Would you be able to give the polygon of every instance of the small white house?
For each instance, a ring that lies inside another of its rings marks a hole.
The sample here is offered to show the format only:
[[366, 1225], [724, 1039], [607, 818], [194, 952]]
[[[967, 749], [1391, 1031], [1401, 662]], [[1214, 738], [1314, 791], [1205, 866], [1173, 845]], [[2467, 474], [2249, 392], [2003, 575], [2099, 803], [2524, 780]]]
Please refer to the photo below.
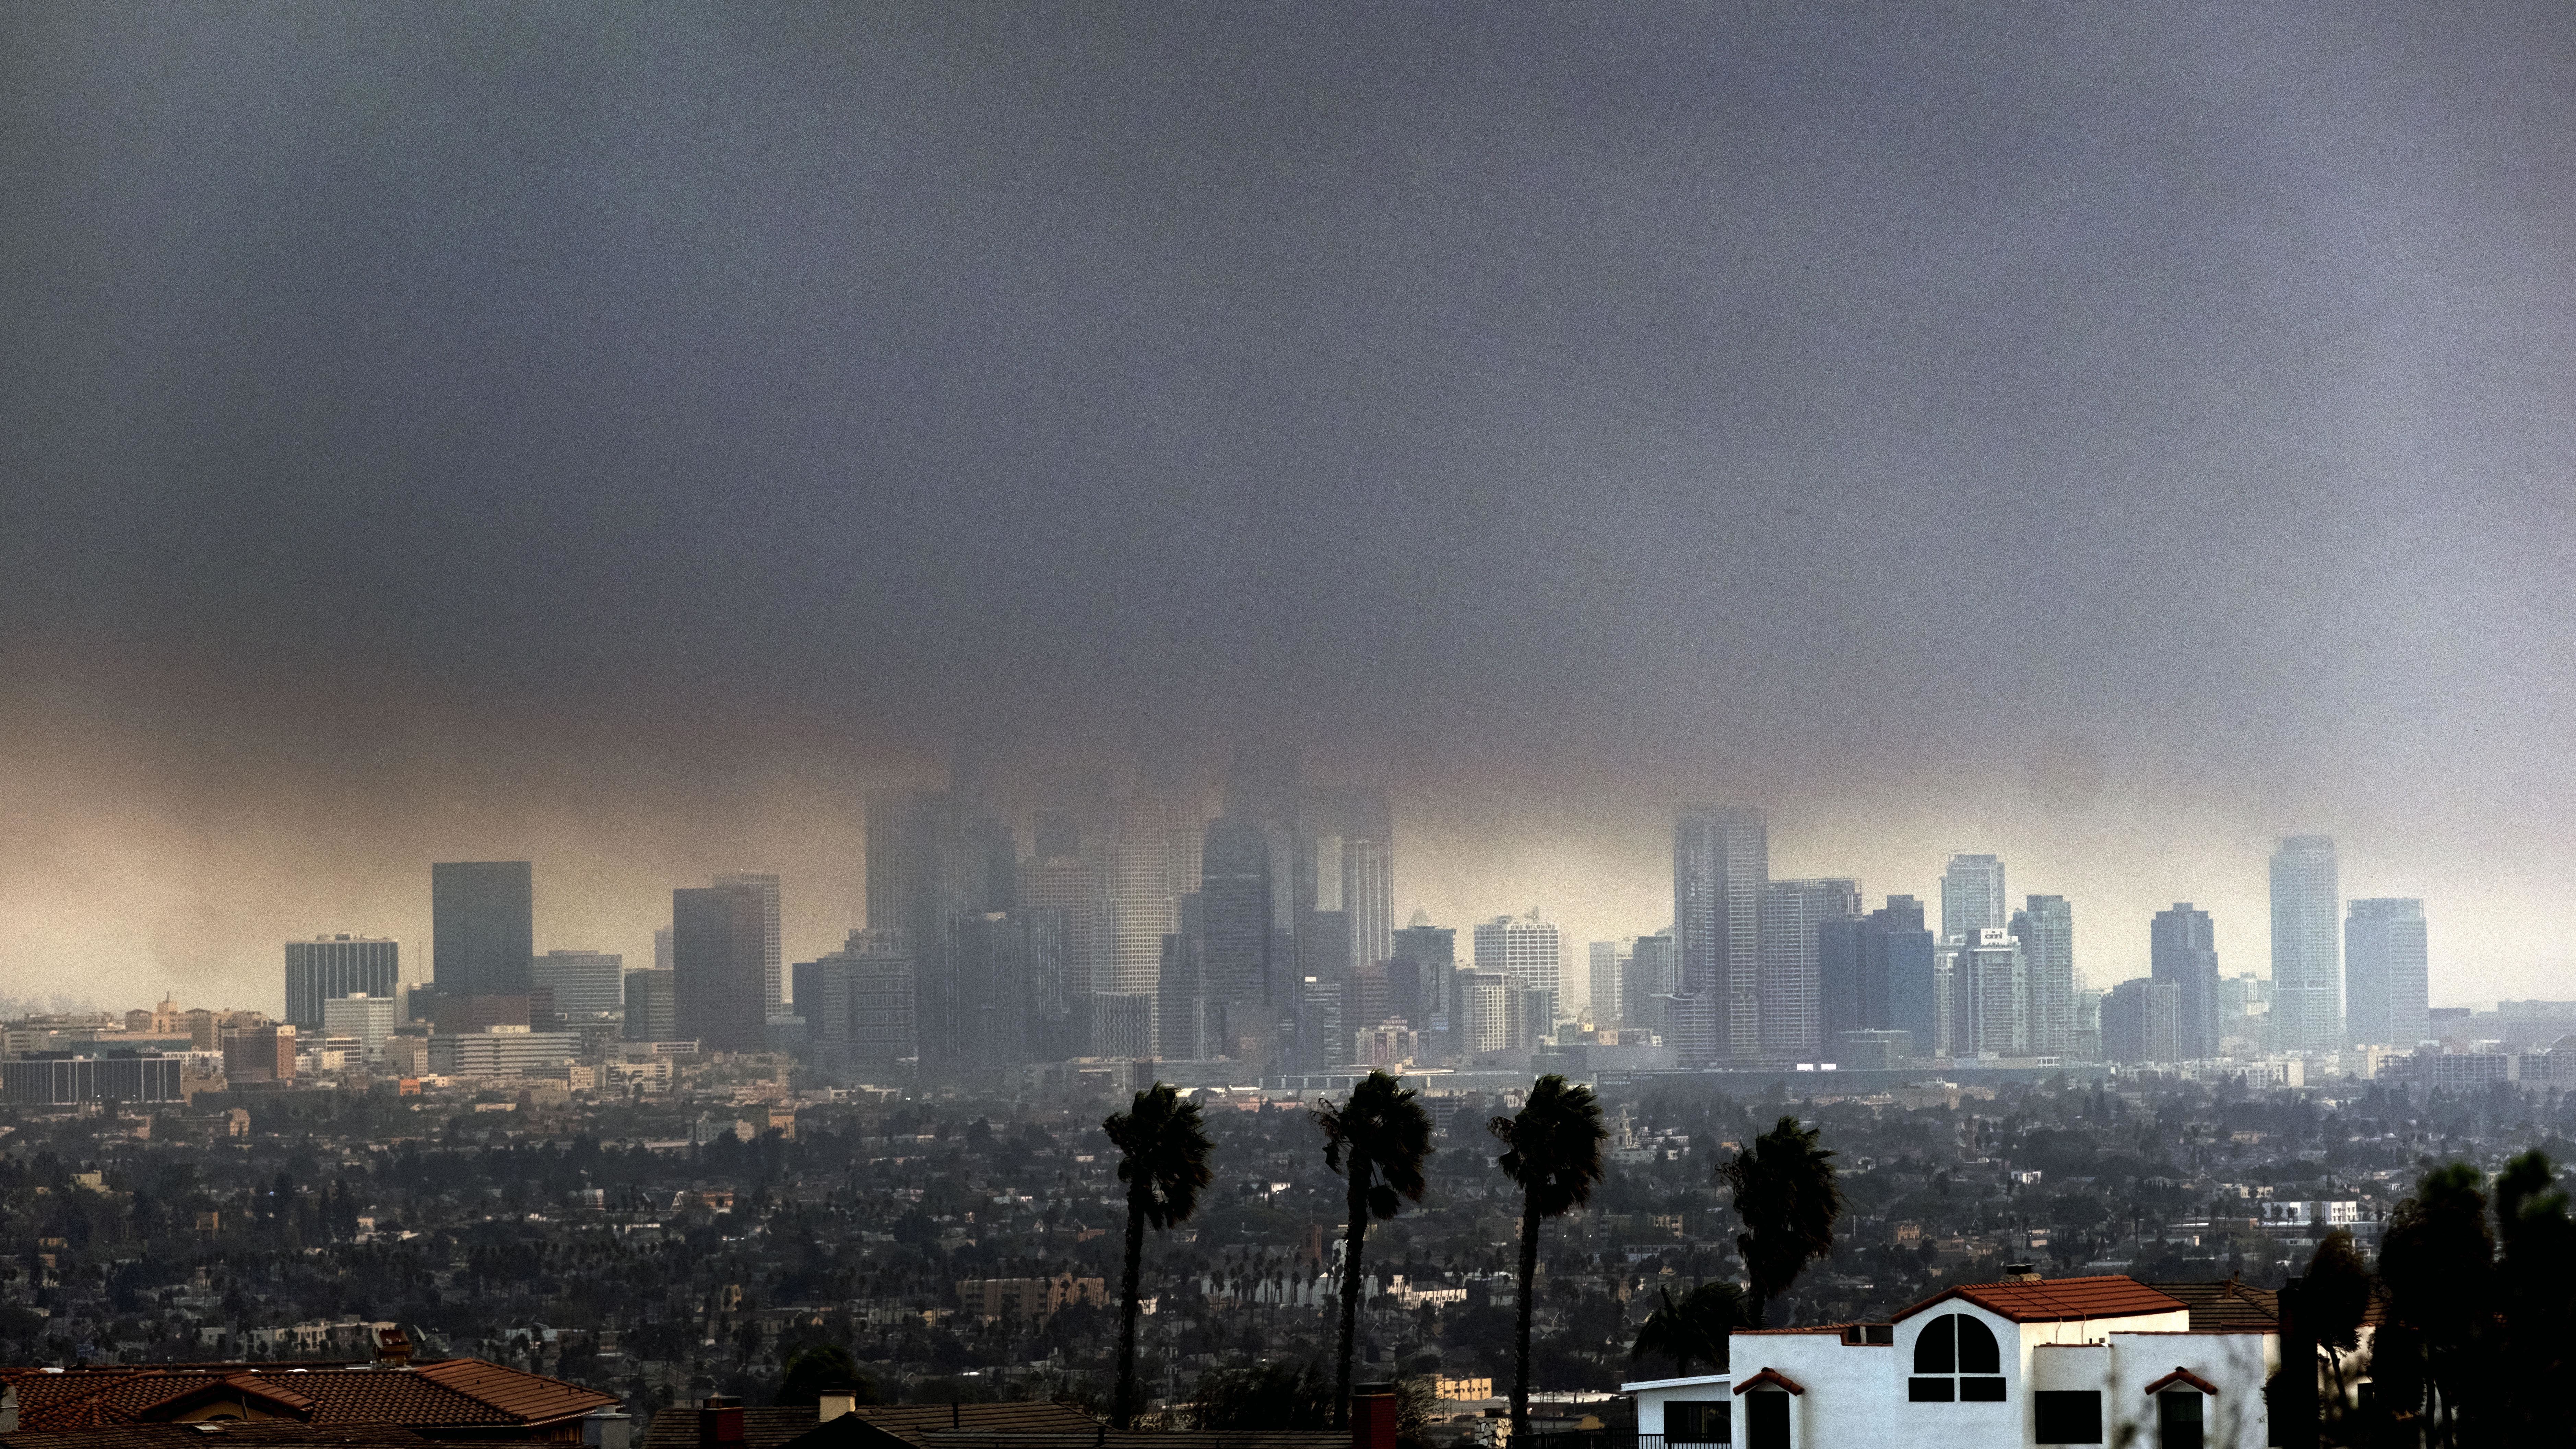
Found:
[[2027, 1273], [2002, 1282], [1956, 1286], [1899, 1313], [1892, 1322], [1736, 1332], [1731, 1343], [1731, 1373], [1624, 1384], [1637, 1400], [1639, 1435], [1661, 1436], [1665, 1449], [1724, 1443], [1738, 1449], [1837, 1449], [1841, 1446], [1901, 1445], [1905, 1449], [1995, 1449], [1999, 1446], [2130, 1445], [2140, 1449], [2263, 1449], [2270, 1435], [2262, 1388], [2278, 1361], [2278, 1333], [2262, 1328], [2193, 1329], [2185, 1302], [2122, 1275], [2046, 1280]]

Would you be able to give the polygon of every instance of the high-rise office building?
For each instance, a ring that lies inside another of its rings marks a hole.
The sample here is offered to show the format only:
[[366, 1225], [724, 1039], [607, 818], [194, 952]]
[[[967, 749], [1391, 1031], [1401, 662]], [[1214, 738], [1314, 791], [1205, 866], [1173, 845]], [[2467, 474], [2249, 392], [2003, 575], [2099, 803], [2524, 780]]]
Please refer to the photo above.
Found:
[[[2220, 1039], [2219, 970], [2210, 915], [2183, 901], [2156, 915], [2151, 925], [2150, 980], [2174, 987], [2170, 1049], [2176, 1056], [2113, 1058], [2119, 1060], [2194, 1060], [2218, 1056]], [[2105, 1020], [2105, 1053], [2113, 1050], [2113, 1027]]]
[[1624, 1023], [1621, 989], [1632, 960], [1637, 937], [1589, 943], [1588, 1002], [1590, 1019], [1596, 1028], [1618, 1027]]
[[2280, 1049], [2286, 1052], [2333, 1051], [2343, 1043], [2340, 897], [2336, 851], [2329, 836], [2309, 835], [2283, 838], [2270, 866], [2275, 1031]]
[[624, 973], [622, 955], [582, 950], [554, 950], [532, 959], [532, 982], [536, 990], [551, 993], [554, 1014], [569, 1028], [617, 1020], [624, 1012]]
[[1661, 1016], [1661, 1000], [1680, 992], [1679, 959], [1673, 931], [1669, 928], [1653, 935], [1636, 937], [1627, 947], [1619, 993], [1622, 1026], [1666, 1034], [1666, 1025]]
[[394, 940], [341, 933], [285, 943], [285, 1018], [305, 1034], [319, 1035], [325, 1027], [324, 1004], [331, 1000], [356, 995], [397, 999], [400, 989], [399, 943]]
[[680, 1036], [699, 1040], [709, 1052], [757, 1052], [767, 1048], [764, 965], [765, 907], [758, 889], [739, 887], [681, 888], [673, 892], [675, 999]]
[[2348, 1038], [2355, 1045], [2412, 1046], [2430, 1038], [2428, 930], [2420, 898], [2364, 898], [2351, 901], [2345, 929], [2346, 1017]]
[[1462, 1058], [1511, 1049], [1513, 982], [1504, 973], [1479, 967], [1456, 972], [1456, 1021], [1457, 1049]]
[[1200, 909], [1203, 965], [1209, 1001], [1225, 1008], [1228, 1035], [1237, 1039], [1223, 1044], [1223, 1055], [1239, 1055], [1246, 1033], [1258, 1042], [1262, 1036], [1263, 1006], [1271, 1000], [1271, 877], [1267, 834], [1260, 820], [1226, 815], [1209, 823], [1201, 837]]
[[1945, 939], [1959, 937], [1981, 928], [2007, 928], [2010, 908], [2005, 891], [2005, 865], [1993, 854], [1961, 854], [1950, 856], [1942, 881], [1942, 934]]
[[672, 969], [672, 934], [670, 928], [666, 926], [657, 928], [654, 933], [654, 969], [665, 970]]
[[[1933, 1055], [1954, 1054], [1935, 938], [1926, 924], [1923, 903], [1910, 895], [1892, 895], [1864, 921], [1861, 999], [1864, 1005], [1863, 1028], [1906, 1032], [1913, 1051]], [[1874, 1022], [1866, 1020], [1866, 1006], [1877, 992], [1884, 992], [1885, 1019]]]
[[904, 932], [871, 928], [851, 931], [842, 950], [793, 967], [793, 988], [800, 1013], [807, 1022], [808, 1051], [817, 1068], [834, 1080], [869, 1079], [887, 1081], [916, 1055], [913, 1012], [914, 970]]
[[2218, 980], [2218, 1025], [2220, 1054], [2236, 1051], [2268, 1053], [2277, 1049], [2272, 1027], [2273, 982], [2250, 971], [2231, 976], [2221, 975]]
[[1707, 996], [1712, 1004], [1717, 1046], [1722, 1056], [1755, 1056], [1761, 1051], [1759, 1004], [1760, 920], [1763, 889], [1768, 882], [1767, 819], [1759, 810], [1686, 803], [1677, 810], [1674, 853], [1675, 935], [1682, 994]]
[[389, 996], [355, 994], [325, 1000], [323, 1021], [315, 1034], [326, 1039], [335, 1037], [356, 1039], [359, 1043], [364, 1061], [373, 1065], [383, 1059], [385, 1042], [393, 1035], [396, 1024], [396, 1002]]
[[1541, 920], [1535, 910], [1526, 917], [1499, 916], [1476, 926], [1473, 939], [1476, 967], [1480, 971], [1497, 971], [1518, 988], [1544, 994], [1543, 1020], [1533, 1024], [1539, 1034], [1551, 1029], [1560, 1016], [1560, 937], [1556, 923]]
[[1019, 873], [1007, 827], [989, 818], [964, 818], [953, 792], [922, 789], [871, 790], [867, 795], [868, 915], [870, 929], [904, 930], [915, 972], [914, 1026], [920, 1070], [932, 1078], [965, 1060], [972, 1003], [959, 994], [957, 935], [959, 921], [1009, 907], [1019, 899]]
[[532, 864], [525, 861], [447, 862], [433, 864], [433, 985], [442, 997], [523, 996], [530, 990], [533, 949]]
[[1198, 939], [1188, 934], [1177, 933], [1165, 936], [1156, 997], [1156, 1056], [1173, 1060], [1204, 1060], [1218, 1056], [1210, 1026], [1211, 1007], [1206, 988], [1206, 976]]
[[676, 971], [667, 967], [628, 971], [624, 981], [624, 1032], [626, 1039], [636, 1041], [672, 1041], [680, 1039], [675, 979]]
[[2035, 1055], [2067, 1056], [2075, 1050], [2075, 998], [2078, 980], [2074, 956], [2071, 905], [2060, 895], [2030, 895], [2012, 918], [2010, 932], [2021, 943], [2027, 977], [2028, 1048]]
[[1393, 933], [1388, 991], [1399, 1013], [1425, 1032], [1433, 1050], [1453, 1055], [1462, 1051], [1456, 989], [1456, 928], [1433, 926], [1425, 912], [1416, 911], [1407, 927]]
[[717, 874], [712, 883], [718, 887], [748, 887], [761, 895], [764, 914], [764, 960], [765, 1006], [776, 1006], [785, 1000], [781, 941], [781, 881], [778, 873], [762, 871], [734, 871]]
[[1064, 937], [1064, 972], [1069, 998], [1079, 1000], [1094, 988], [1093, 953], [1099, 918], [1105, 914], [1100, 876], [1079, 856], [1033, 857], [1021, 863], [1016, 895], [1022, 910], [1052, 910], [1062, 917]]
[[1342, 844], [1342, 902], [1347, 915], [1352, 959], [1358, 967], [1374, 967], [1389, 960], [1392, 952], [1392, 845], [1388, 841], [1346, 837]]
[[2123, 980], [2098, 1002], [2099, 1025], [2103, 1054], [2109, 1060], [2123, 1062], [2175, 1062], [2188, 1056], [2178, 1042], [2179, 988], [2176, 983], [2148, 977]]
[[1760, 1042], [1766, 1055], [1814, 1060], [1823, 1043], [1819, 941], [1821, 928], [1828, 921], [1855, 920], [1862, 914], [1858, 882], [1847, 878], [1768, 881], [1761, 895], [1758, 933]]
[[2006, 928], [1982, 927], [1941, 942], [1937, 954], [1949, 958], [1950, 1043], [1954, 1055], [2021, 1056], [2029, 1051], [2027, 967], [2020, 944]]
[[1139, 792], [1119, 798], [1108, 866], [1107, 889], [1109, 956], [1097, 964], [1096, 990], [1152, 996], [1159, 977], [1163, 937], [1178, 930], [1178, 904], [1171, 853], [1170, 802], [1163, 797]]

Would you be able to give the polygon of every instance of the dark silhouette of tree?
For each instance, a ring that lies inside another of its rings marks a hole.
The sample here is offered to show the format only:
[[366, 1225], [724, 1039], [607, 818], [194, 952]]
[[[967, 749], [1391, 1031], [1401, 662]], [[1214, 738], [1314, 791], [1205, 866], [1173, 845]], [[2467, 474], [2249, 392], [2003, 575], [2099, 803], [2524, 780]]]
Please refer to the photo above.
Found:
[[2569, 1218], [2569, 1194], [2557, 1186], [2555, 1168], [2537, 1148], [2511, 1160], [2494, 1184], [2494, 1208], [2501, 1250], [2497, 1305], [2502, 1315], [2504, 1348], [2496, 1367], [2496, 1381], [2505, 1389], [2496, 1409], [2502, 1421], [2494, 1426], [2499, 1440], [2515, 1444], [2564, 1446], [2576, 1441], [2561, 1396], [2571, 1370], [2571, 1350], [2576, 1348], [2576, 1223]]
[[1677, 1376], [1688, 1375], [1693, 1363], [1707, 1364], [1712, 1372], [1724, 1371], [1729, 1361], [1729, 1339], [1734, 1329], [1754, 1326], [1742, 1290], [1732, 1283], [1703, 1283], [1677, 1300], [1668, 1287], [1659, 1289], [1660, 1303], [1640, 1325], [1630, 1357], [1671, 1359]]
[[1140, 1281], [1144, 1233], [1148, 1223], [1160, 1231], [1191, 1217], [1199, 1194], [1212, 1179], [1208, 1163], [1212, 1148], [1195, 1103], [1182, 1102], [1172, 1085], [1158, 1082], [1134, 1095], [1130, 1110], [1105, 1119], [1102, 1128], [1121, 1155], [1117, 1176], [1127, 1186], [1127, 1221], [1122, 1288], [1119, 1362], [1113, 1410], [1113, 1425], [1122, 1430], [1132, 1428], [1138, 1407], [1134, 1352], [1141, 1306]]
[[1322, 1431], [1331, 1429], [1336, 1411], [1321, 1365], [1272, 1360], [1242, 1367], [1218, 1366], [1203, 1372], [1194, 1392], [1190, 1426], [1201, 1431]]
[[1508, 1149], [1497, 1160], [1503, 1172], [1521, 1187], [1525, 1198], [1520, 1228], [1514, 1385], [1510, 1403], [1514, 1438], [1527, 1435], [1531, 1331], [1539, 1233], [1544, 1219], [1560, 1215], [1585, 1202], [1605, 1171], [1600, 1147], [1607, 1135], [1597, 1100], [1589, 1087], [1568, 1084], [1562, 1075], [1551, 1073], [1536, 1080], [1522, 1109], [1512, 1117], [1493, 1117], [1487, 1127]]
[[797, 1407], [816, 1405], [824, 1393], [852, 1393], [860, 1405], [880, 1402], [874, 1385], [857, 1367], [849, 1351], [835, 1343], [817, 1343], [798, 1351], [787, 1361], [774, 1401], [778, 1406]]
[[2393, 1344], [2386, 1329], [2378, 1335], [2374, 1380], [2380, 1402], [2392, 1412], [2417, 1414], [2427, 1445], [2456, 1445], [2478, 1437], [2495, 1326], [2494, 1245], [2480, 1173], [2467, 1163], [2452, 1163], [2429, 1170], [2414, 1196], [2401, 1203], [2388, 1219], [2380, 1259], [2380, 1275], [2390, 1294], [2390, 1313], [2402, 1330]]
[[2347, 1230], [2335, 1229], [2322, 1238], [2298, 1284], [2295, 1312], [2300, 1315], [2303, 1334], [2328, 1356], [2332, 1393], [2330, 1411], [2340, 1414], [2347, 1385], [2347, 1356], [2358, 1350], [2360, 1330], [2367, 1316], [2374, 1290], [2372, 1275]]
[[1731, 1190], [1743, 1230], [1735, 1240], [1750, 1281], [1753, 1327], [1764, 1325], [1771, 1302], [1788, 1289], [1808, 1262], [1829, 1254], [1844, 1199], [1830, 1160], [1836, 1153], [1819, 1146], [1820, 1131], [1801, 1128], [1795, 1116], [1782, 1116], [1771, 1130], [1756, 1138], [1752, 1146], [1717, 1168], [1717, 1179]]
[[1346, 1177], [1347, 1189], [1334, 1427], [1346, 1427], [1365, 1236], [1370, 1219], [1393, 1219], [1405, 1199], [1420, 1201], [1426, 1189], [1422, 1166], [1431, 1151], [1432, 1123], [1411, 1090], [1402, 1088], [1395, 1077], [1376, 1069], [1355, 1086], [1345, 1104], [1317, 1103], [1313, 1118], [1326, 1139], [1326, 1165]]

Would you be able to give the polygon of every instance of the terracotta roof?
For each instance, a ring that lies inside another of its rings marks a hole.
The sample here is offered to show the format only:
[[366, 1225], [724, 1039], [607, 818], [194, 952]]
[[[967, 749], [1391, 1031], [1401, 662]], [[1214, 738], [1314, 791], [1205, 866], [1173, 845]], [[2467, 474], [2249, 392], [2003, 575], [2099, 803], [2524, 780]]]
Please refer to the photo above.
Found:
[[1089, 1429], [1049, 1433], [987, 1433], [972, 1431], [939, 1431], [922, 1434], [917, 1442], [931, 1449], [1349, 1449], [1351, 1438], [1349, 1432], [1266, 1430], [1200, 1431], [1115, 1431], [1096, 1426]]
[[871, 1405], [822, 1423], [790, 1442], [798, 1449], [855, 1449], [859, 1446], [883, 1446], [888, 1440], [915, 1445], [927, 1444], [933, 1435], [958, 1437], [961, 1445], [972, 1436], [1029, 1435], [1083, 1436], [1087, 1441], [1105, 1432], [1100, 1422], [1076, 1407], [1050, 1402], [1023, 1403]]
[[459, 1359], [417, 1369], [216, 1365], [180, 1368], [116, 1367], [65, 1371], [0, 1370], [0, 1380], [18, 1388], [21, 1423], [30, 1431], [170, 1421], [204, 1400], [237, 1396], [258, 1401], [273, 1413], [320, 1428], [384, 1425], [415, 1427], [534, 1427], [617, 1406], [616, 1397], [479, 1360]]
[[2177, 1366], [2172, 1372], [2148, 1384], [2143, 1391], [2149, 1396], [2153, 1396], [2169, 1388], [2181, 1385], [2196, 1389], [2206, 1395], [2216, 1396], [2219, 1390], [2207, 1380], [2183, 1367]]
[[1774, 1369], [1767, 1367], [1733, 1387], [1733, 1394], [1740, 1396], [1752, 1389], [1768, 1385], [1781, 1388], [1794, 1395], [1803, 1395], [1803, 1386]]
[[1898, 1322], [1952, 1299], [1961, 1298], [2015, 1322], [2048, 1322], [2115, 1318], [2186, 1311], [2185, 1303], [2123, 1275], [1956, 1285], [1895, 1315]]
[[2197, 1332], [2225, 1329], [2278, 1329], [2277, 1291], [2251, 1288], [2232, 1279], [2214, 1282], [2161, 1282], [2146, 1285], [2185, 1304], [2190, 1312], [2190, 1327]]
[[614, 1396], [555, 1379], [472, 1358], [456, 1358], [413, 1368], [413, 1374], [436, 1382], [523, 1423], [541, 1425], [617, 1407], [620, 1401]]
[[422, 1449], [429, 1442], [397, 1425], [368, 1425], [343, 1428], [322, 1428], [284, 1420], [219, 1420], [198, 1424], [126, 1423], [100, 1428], [26, 1431], [0, 1437], [0, 1449], [221, 1449], [227, 1445], [240, 1449], [262, 1446], [266, 1449]]

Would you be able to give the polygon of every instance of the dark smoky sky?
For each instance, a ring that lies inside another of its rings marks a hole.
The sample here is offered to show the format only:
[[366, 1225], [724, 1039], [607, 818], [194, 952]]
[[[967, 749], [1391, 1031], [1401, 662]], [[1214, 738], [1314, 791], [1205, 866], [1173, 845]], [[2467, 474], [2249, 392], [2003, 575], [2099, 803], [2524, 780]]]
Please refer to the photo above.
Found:
[[2570, 873], [2571, 451], [2576, 419], [2576, 13], [2563, 6], [544, 6], [27, 5], [0, 11], [0, 993], [271, 1001], [281, 938], [335, 928], [426, 938], [430, 859], [535, 857], [542, 945], [646, 951], [671, 887], [736, 864], [787, 872], [790, 952], [819, 951], [860, 918], [858, 791], [932, 777], [960, 720], [1012, 718], [1038, 759], [1121, 761], [1150, 746], [1214, 766], [1243, 733], [1300, 741], [1316, 777], [1389, 782], [1400, 804], [1399, 906], [1452, 922], [1540, 904], [1578, 939], [1663, 925], [1671, 803], [1698, 795], [1771, 807], [1777, 874], [1859, 874], [1870, 891], [1928, 891], [1950, 846], [2001, 850], [2016, 889], [2066, 892], [2096, 981], [2142, 970], [2147, 913], [2182, 897], [2214, 909], [2227, 970], [2265, 970], [2263, 858], [2279, 832], [2333, 832], [2348, 893], [2426, 896], [2440, 1001], [2576, 993], [2561, 905]]

